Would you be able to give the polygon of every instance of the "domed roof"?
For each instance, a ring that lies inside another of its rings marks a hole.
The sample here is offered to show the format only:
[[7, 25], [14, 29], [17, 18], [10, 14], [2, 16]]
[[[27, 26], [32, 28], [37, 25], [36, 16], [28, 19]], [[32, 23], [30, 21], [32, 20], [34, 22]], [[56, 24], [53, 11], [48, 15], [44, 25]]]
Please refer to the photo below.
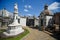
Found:
[[49, 10], [48, 9], [48, 5], [46, 5], [45, 4], [43, 13], [46, 15], [53, 15], [53, 13]]
[[47, 15], [52, 15], [52, 12], [49, 10], [44, 10], [44, 13]]

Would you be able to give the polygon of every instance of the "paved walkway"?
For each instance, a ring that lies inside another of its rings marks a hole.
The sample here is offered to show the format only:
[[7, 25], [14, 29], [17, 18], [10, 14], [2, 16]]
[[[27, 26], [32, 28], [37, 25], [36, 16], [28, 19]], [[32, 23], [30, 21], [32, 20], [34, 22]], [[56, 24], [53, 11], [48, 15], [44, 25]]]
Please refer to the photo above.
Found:
[[31, 32], [21, 40], [56, 40], [56, 39], [52, 37], [48, 34], [47, 35], [48, 31], [47, 33], [40, 31], [37, 29], [35, 29], [27, 27], [27, 29]]

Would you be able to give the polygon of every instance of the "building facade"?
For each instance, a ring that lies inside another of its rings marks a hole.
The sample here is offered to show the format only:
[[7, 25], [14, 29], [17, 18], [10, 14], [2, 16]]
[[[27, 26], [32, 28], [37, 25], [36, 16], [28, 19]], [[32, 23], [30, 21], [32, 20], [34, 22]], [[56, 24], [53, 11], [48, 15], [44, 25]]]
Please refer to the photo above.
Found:
[[54, 21], [54, 24], [60, 25], [60, 12], [56, 12], [53, 17]]
[[26, 25], [29, 26], [35, 27], [39, 25], [39, 19], [34, 16], [28, 16], [26, 21]]
[[9, 14], [11, 12], [8, 12], [5, 8], [2, 10], [0, 10], [0, 27], [7, 26], [11, 18]]
[[20, 17], [20, 23], [22, 26], [26, 26], [26, 17], [22, 16], [24, 17]]
[[60, 31], [60, 12], [56, 12], [53, 17], [54, 27], [55, 27], [55, 31]]

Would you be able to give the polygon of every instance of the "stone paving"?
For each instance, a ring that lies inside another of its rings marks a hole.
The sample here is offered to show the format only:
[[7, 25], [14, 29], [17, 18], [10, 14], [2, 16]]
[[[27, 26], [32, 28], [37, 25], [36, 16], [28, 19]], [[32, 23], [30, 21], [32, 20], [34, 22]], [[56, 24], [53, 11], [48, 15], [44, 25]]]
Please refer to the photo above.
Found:
[[47, 33], [49, 32], [46, 33], [42, 31], [37, 30], [39, 29], [35, 29], [27, 27], [26, 27], [30, 32], [28, 35], [21, 39], [24, 40], [57, 40], [48, 34]]

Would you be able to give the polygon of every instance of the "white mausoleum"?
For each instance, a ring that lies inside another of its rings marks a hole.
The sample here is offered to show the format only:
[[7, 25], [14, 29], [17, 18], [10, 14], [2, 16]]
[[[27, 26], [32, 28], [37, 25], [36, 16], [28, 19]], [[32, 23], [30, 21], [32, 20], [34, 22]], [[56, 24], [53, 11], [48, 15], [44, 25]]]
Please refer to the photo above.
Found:
[[[5, 25], [8, 25], [8, 24], [11, 23], [12, 20], [13, 20], [13, 13], [12, 13], [6, 10], [6, 9], [0, 10], [0, 28], [2, 26], [2, 22], [4, 22], [5, 23]], [[20, 23], [21, 26], [26, 26], [26, 17], [23, 16], [18, 16], [17, 18], [18, 18], [18, 23]], [[2, 21], [3, 18], [5, 19]], [[9, 20], [7, 21], [7, 20]], [[8, 23], [8, 22], [10, 22]], [[7, 24], [6, 24], [7, 23]]]
[[53, 13], [49, 10], [48, 9], [48, 5], [45, 5], [44, 8], [44, 10], [40, 13], [39, 18], [39, 29], [45, 28], [44, 29], [47, 27], [49, 26], [47, 25], [52, 25], [51, 21], [52, 19]]

